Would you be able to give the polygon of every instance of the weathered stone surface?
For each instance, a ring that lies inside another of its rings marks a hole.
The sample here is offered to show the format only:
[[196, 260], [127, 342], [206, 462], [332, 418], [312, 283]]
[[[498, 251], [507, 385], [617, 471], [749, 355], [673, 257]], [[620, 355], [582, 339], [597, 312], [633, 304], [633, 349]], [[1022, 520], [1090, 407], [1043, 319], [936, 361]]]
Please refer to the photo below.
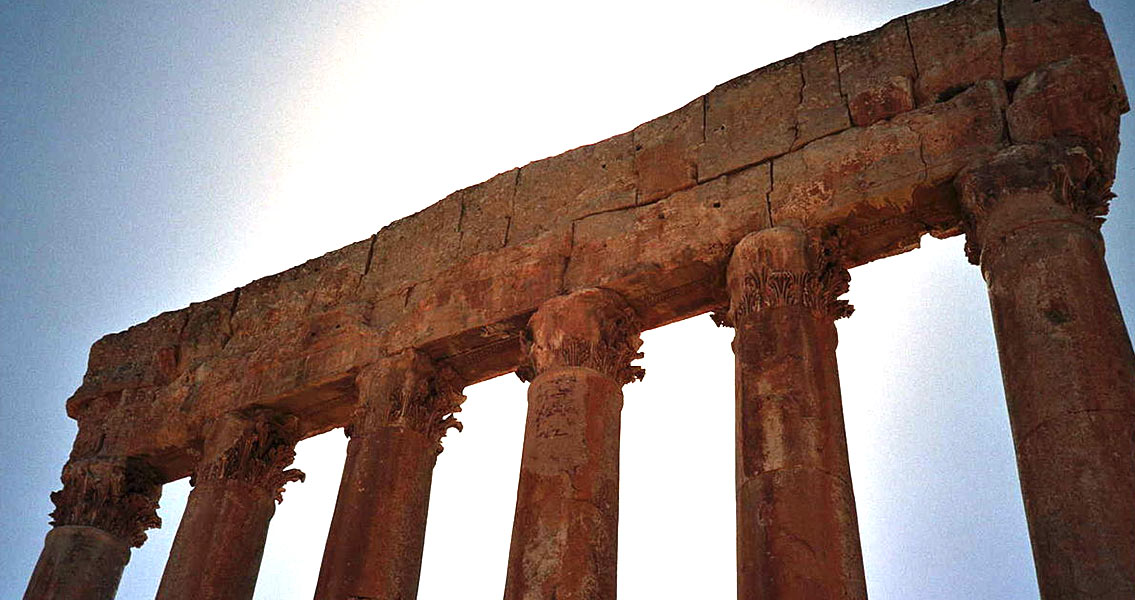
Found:
[[1003, 144], [1003, 123], [1001, 112], [1004, 102], [1003, 92], [997, 84], [987, 82], [977, 85], [947, 102], [906, 113], [887, 122], [850, 130], [820, 140], [774, 161], [771, 200], [773, 224], [795, 222], [811, 226], [839, 221], [861, 205], [902, 207], [910, 204], [915, 189], [949, 177], [976, 158], [993, 152]]
[[698, 178], [698, 153], [704, 137], [705, 97], [701, 97], [677, 110], [639, 126], [633, 132], [635, 148], [635, 171], [637, 175], [640, 203], [648, 203], [663, 198], [674, 192], [696, 185]]
[[454, 194], [460, 199], [461, 212], [459, 221], [460, 243], [460, 256], [464, 258], [485, 251], [503, 248], [508, 242], [512, 217], [513, 205], [519, 169], [512, 169], [496, 176], [482, 183], [460, 190]]
[[528, 164], [520, 170], [509, 237], [509, 245], [520, 244], [546, 231], [558, 228], [587, 215], [635, 205], [637, 200], [636, 194], [635, 163], [633, 135], [626, 133], [595, 144], [574, 149], [557, 156]]
[[[360, 286], [368, 293], [388, 293], [406, 289], [412, 285], [428, 279], [457, 262], [461, 238], [459, 231], [463, 199], [458, 195], [452, 195], [439, 202], [383, 228], [375, 238], [368, 268]], [[430, 240], [427, 245], [422, 240]]]
[[1016, 81], [1038, 68], [1076, 56], [1081, 56], [1108, 67], [1119, 90], [1123, 87], [1108, 38], [1100, 15], [1092, 9], [1087, 0], [1001, 0], [1001, 13], [1004, 26], [1004, 77], [1006, 81]]
[[1001, 32], [998, 25], [998, 0], [964, 0], [912, 14], [906, 17], [917, 71], [915, 86], [915, 98], [919, 106], [934, 102], [952, 94], [977, 81], [1001, 79]]
[[795, 110], [800, 103], [804, 82], [799, 63], [794, 59], [788, 59], [741, 76], [718, 86], [706, 96], [705, 142], [699, 160], [699, 179], [704, 181], [734, 170], [763, 161], [790, 151], [797, 137]]
[[733, 346], [736, 357], [736, 391], [738, 599], [759, 600], [766, 598], [866, 599], [866, 590], [844, 427], [836, 360], [836, 319], [851, 313], [849, 305], [837, 298], [848, 290], [849, 275], [825, 241], [790, 227], [774, 227], [746, 236], [735, 249], [728, 268], [729, 308], [726, 320], [737, 330]]
[[[81, 424], [76, 450], [98, 447], [151, 456], [166, 478], [187, 475], [193, 463], [186, 452], [208, 420], [252, 404], [272, 405], [298, 415], [305, 436], [340, 426], [349, 418], [353, 373], [376, 357], [417, 346], [473, 382], [515, 369], [521, 359], [519, 339], [528, 316], [546, 299], [582, 286], [604, 285], [621, 292], [650, 328], [724, 304], [724, 250], [750, 230], [790, 222], [840, 230], [849, 264], [858, 264], [916, 247], [921, 234], [954, 235], [963, 225], [950, 178], [967, 163], [981, 160], [1005, 145], [1005, 88], [995, 80], [964, 81], [986, 75], [988, 63], [973, 46], [988, 46], [990, 0], [964, 0], [895, 21], [874, 32], [821, 46], [723, 85], [706, 97], [704, 114], [733, 126], [702, 144], [698, 101], [626, 134], [506, 172], [383, 229], [376, 236], [215, 299], [161, 316], [95, 343], [85, 381], [68, 405]], [[1011, 82], [1010, 126], [1022, 139], [1103, 137], [1116, 126], [1112, 110], [1072, 111], [1068, 106], [1106, 98], [1101, 74], [1116, 71], [1110, 50], [1101, 53], [1093, 40], [1106, 40], [1095, 15], [1079, 0], [1004, 1], [1007, 43], [1029, 44], [1017, 49], [1022, 80]], [[881, 91], [915, 89], [926, 104], [917, 110], [891, 114], [914, 103], [904, 96], [891, 103]], [[1115, 155], [1106, 146], [1091, 158], [1105, 177]], [[1077, 34], [1052, 33], [1053, 15], [1066, 15]], [[765, 188], [760, 174], [771, 168], [772, 190]], [[957, 44], [965, 31], [975, 36], [967, 46]], [[717, 161], [714, 176], [701, 160]], [[1071, 55], [1081, 62], [1060, 66]]]
[[253, 597], [269, 525], [286, 483], [305, 478], [301, 471], [286, 468], [295, 458], [294, 448], [298, 435], [295, 418], [263, 410], [226, 415], [208, 425], [201, 459], [195, 467], [193, 485], [157, 594], [158, 600], [247, 600]]
[[528, 600], [534, 598], [615, 599], [618, 525], [619, 437], [623, 396], [620, 386], [642, 377], [642, 369], [630, 363], [640, 356], [639, 323], [633, 310], [614, 291], [587, 289], [549, 300], [531, 317], [527, 364], [517, 373], [531, 382], [517, 501], [504, 597], [508, 600]]
[[901, 18], [892, 21], [877, 30], [836, 42], [836, 52], [842, 89], [847, 98], [852, 122], [857, 126], [868, 126], [880, 120], [886, 119], [914, 108], [913, 82], [917, 74], [905, 20]]
[[1130, 504], [1135, 488], [1135, 356], [1110, 279], [1096, 216], [1106, 211], [1107, 187], [1092, 171], [1093, 165], [1081, 149], [1034, 145], [1009, 147], [987, 162], [961, 174], [956, 185], [972, 224], [967, 233], [971, 259], [979, 262], [988, 288], [1025, 506], [1041, 595], [1046, 598], [1127, 598], [1135, 594], [1135, 514]]
[[1011, 140], [1017, 143], [1030, 143], [1054, 140], [1101, 150], [1104, 156], [1114, 156], [1119, 150], [1119, 117], [1125, 109], [1126, 99], [1106, 68], [1080, 57], [1073, 57], [1033, 72], [1024, 78], [1016, 90], [1013, 103], [1006, 113]]
[[792, 149], [794, 150], [814, 140], [851, 127], [850, 114], [842, 91], [835, 50], [836, 46], [834, 41], [816, 47], [798, 56], [804, 85], [801, 91], [800, 103], [796, 110], [796, 134]]
[[[770, 181], [768, 163], [720, 177], [697, 188], [676, 193], [655, 204], [591, 216], [577, 223], [571, 257], [565, 276], [566, 289], [599, 286], [624, 293], [636, 307], [649, 308], [650, 324], [655, 325], [687, 316], [705, 301], [704, 290], [717, 284], [733, 245], [747, 233], [768, 226], [767, 197]], [[651, 294], [642, 291], [651, 287], [661, 291]]]
[[130, 557], [129, 545], [106, 532], [93, 527], [75, 526], [60, 526], [50, 530], [45, 539], [44, 547], [24, 596], [24, 600], [62, 599], [71, 600], [114, 600], [122, 573]]
[[417, 592], [433, 468], [441, 448], [440, 439], [450, 427], [461, 428], [452, 414], [460, 410], [460, 384], [450, 379], [419, 352], [407, 351], [371, 364], [359, 373], [357, 384], [358, 403], [346, 431], [350, 438], [341, 484], [316, 587], [315, 600], [340, 600], [352, 598], [414, 599]]

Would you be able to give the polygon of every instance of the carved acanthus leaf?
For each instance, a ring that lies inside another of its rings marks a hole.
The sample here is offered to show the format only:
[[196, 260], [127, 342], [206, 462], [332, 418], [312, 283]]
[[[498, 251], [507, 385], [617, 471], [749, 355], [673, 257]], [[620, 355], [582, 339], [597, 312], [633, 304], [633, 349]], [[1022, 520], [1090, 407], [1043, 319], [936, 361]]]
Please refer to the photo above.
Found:
[[231, 429], [218, 431], [206, 440], [206, 456], [198, 465], [190, 481], [192, 485], [235, 480], [272, 491], [277, 502], [282, 502], [284, 487], [289, 482], [305, 480], [305, 474], [300, 470], [287, 468], [295, 460], [295, 447], [298, 437], [295, 418], [276, 414], [268, 410], [254, 410], [238, 415], [225, 415], [235, 427], [235, 432]]
[[51, 499], [56, 508], [51, 514], [53, 527], [70, 525], [95, 527], [109, 533], [135, 547], [140, 547], [147, 538], [145, 530], [162, 525], [157, 513], [161, 491], [161, 481], [157, 472], [140, 459], [117, 457], [100, 457], [71, 461], [65, 465], [62, 475], [63, 488], [51, 494]]

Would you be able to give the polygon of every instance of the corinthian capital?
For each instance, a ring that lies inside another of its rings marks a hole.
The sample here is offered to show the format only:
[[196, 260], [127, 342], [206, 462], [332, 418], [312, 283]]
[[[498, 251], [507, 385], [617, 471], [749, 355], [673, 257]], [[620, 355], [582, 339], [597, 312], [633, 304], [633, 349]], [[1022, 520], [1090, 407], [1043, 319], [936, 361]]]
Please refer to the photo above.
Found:
[[849, 290], [850, 276], [840, 261], [837, 241], [834, 237], [808, 233], [792, 227], [781, 226], [758, 231], [747, 236], [736, 246], [728, 267], [727, 282], [731, 306], [725, 317], [715, 316], [719, 324], [736, 325], [759, 311], [783, 307], [802, 307], [816, 315], [833, 320], [849, 316], [854, 311], [847, 301], [838, 298]]
[[524, 342], [528, 362], [516, 372], [522, 380], [529, 381], [547, 370], [562, 367], [584, 367], [598, 371], [612, 378], [621, 385], [643, 378], [645, 370], [630, 363], [644, 355], [638, 351], [642, 343], [640, 337], [641, 325], [635, 312], [618, 293], [608, 290], [590, 288], [546, 301], [530, 319], [528, 334]]
[[225, 414], [207, 427], [203, 455], [191, 479], [191, 485], [206, 485], [217, 482], [239, 481], [270, 491], [278, 502], [282, 502], [284, 486], [291, 481], [303, 481], [306, 475], [299, 469], [286, 469], [295, 460], [295, 446], [299, 437], [296, 417], [266, 409], [254, 409]]
[[442, 450], [441, 439], [450, 428], [463, 429], [456, 417], [465, 398], [461, 391], [462, 387], [455, 374], [449, 368], [440, 368], [422, 352], [411, 349], [376, 362], [364, 368], [356, 377], [359, 399], [352, 422], [347, 429], [348, 436], [353, 437], [369, 434], [379, 428], [388, 427], [415, 431], [435, 440], [439, 454]]
[[1110, 191], [1111, 179], [1105, 174], [1100, 153], [1080, 146], [1043, 145], [1035, 144], [1008, 147], [989, 159], [962, 171], [954, 181], [965, 214], [966, 252], [971, 263], [978, 265], [995, 245], [1029, 224], [1064, 222], [1087, 226], [1098, 230], [1108, 210], [1109, 200], [1114, 196]]
[[97, 457], [70, 461], [65, 465], [62, 475], [63, 488], [51, 494], [51, 499], [56, 508], [51, 514], [53, 526], [88, 526], [100, 529], [135, 547], [140, 547], [147, 538], [145, 530], [162, 525], [157, 513], [161, 490], [161, 481], [156, 471], [140, 459], [120, 457]]

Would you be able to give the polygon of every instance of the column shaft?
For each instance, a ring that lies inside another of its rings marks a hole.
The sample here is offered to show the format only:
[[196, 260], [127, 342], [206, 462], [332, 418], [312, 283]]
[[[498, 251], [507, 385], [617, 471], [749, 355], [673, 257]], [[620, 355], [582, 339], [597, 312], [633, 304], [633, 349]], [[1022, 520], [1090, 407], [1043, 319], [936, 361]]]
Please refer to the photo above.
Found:
[[346, 462], [317, 585], [315, 600], [347, 600], [361, 597], [370, 600], [413, 600], [417, 594], [433, 470], [441, 448], [440, 439], [449, 427], [461, 428], [454, 416], [464, 398], [449, 373], [437, 371], [425, 355], [412, 350], [372, 365], [358, 376], [360, 404], [350, 428]]
[[1085, 170], [1076, 154], [1064, 155], [1035, 147], [1016, 147], [959, 179], [963, 200], [975, 220], [969, 234], [971, 257], [980, 263], [988, 289], [1026, 513], [1041, 594], [1047, 600], [1081, 598], [1115, 599], [1135, 597], [1135, 357], [1104, 259], [1099, 222], [1091, 217], [1107, 207], [1102, 193], [1076, 174]]
[[835, 299], [847, 289], [847, 272], [822, 255], [822, 248], [800, 231], [782, 227], [751, 234], [735, 249], [729, 268], [730, 320], [735, 328], [736, 381], [738, 596], [741, 600], [867, 598], [845, 435], [836, 357], [837, 338], [834, 320], [851, 312], [846, 303]]
[[583, 290], [545, 303], [531, 319], [530, 365], [518, 372], [523, 379], [532, 381], [528, 394], [529, 404], [505, 594], [505, 600], [613, 600], [616, 596], [620, 417], [623, 400], [622, 385], [642, 376], [642, 370], [629, 364], [639, 355], [638, 325], [632, 310], [613, 291]]
[[277, 500], [282, 500], [283, 485], [289, 481], [304, 479], [301, 471], [284, 469], [293, 461], [296, 440], [295, 419], [259, 410], [244, 414], [225, 415], [210, 427], [205, 443], [204, 454], [194, 476], [194, 488], [189, 497], [157, 594], [157, 600], [247, 600], [253, 597], [269, 526]]
[[81, 526], [59, 526], [50, 530], [46, 537], [43, 549], [24, 597], [25, 600], [106, 600], [114, 598], [124, 569], [130, 558], [130, 548], [127, 543], [98, 528]]

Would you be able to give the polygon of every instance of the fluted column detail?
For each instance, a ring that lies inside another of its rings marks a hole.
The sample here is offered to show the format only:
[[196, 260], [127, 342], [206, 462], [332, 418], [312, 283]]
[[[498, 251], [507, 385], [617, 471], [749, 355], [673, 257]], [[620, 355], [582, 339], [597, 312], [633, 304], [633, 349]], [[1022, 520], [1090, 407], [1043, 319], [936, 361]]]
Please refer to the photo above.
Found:
[[462, 386], [450, 370], [436, 366], [426, 355], [413, 349], [376, 362], [360, 371], [356, 379], [358, 399], [353, 417], [345, 432], [350, 437], [344, 471], [317, 584], [316, 600], [347, 600], [357, 598], [372, 600], [413, 600], [417, 593], [433, 469], [442, 448], [441, 439], [450, 428], [462, 429], [454, 416], [463, 401]]
[[1099, 153], [1083, 147], [1027, 145], [1008, 148], [990, 160], [959, 175], [956, 186], [967, 217], [967, 252], [972, 262], [980, 265], [988, 290], [1025, 508], [1041, 596], [1047, 600], [1082, 598], [1115, 599], [1135, 597], [1135, 357], [1104, 259], [1104, 243], [1099, 231], [1111, 195], [1109, 169]]
[[150, 466], [140, 459], [121, 457], [74, 458], [65, 465], [62, 475], [63, 488], [50, 496], [56, 507], [52, 514], [52, 525], [25, 594], [25, 600], [109, 600], [114, 598], [124, 568], [130, 559], [130, 547], [140, 547], [146, 539], [145, 529], [161, 526], [157, 512], [161, 491], [161, 478]]
[[847, 291], [850, 278], [840, 262], [834, 239], [815, 236], [791, 227], [776, 227], [748, 235], [735, 247], [726, 276], [731, 306], [726, 315], [717, 317], [719, 323], [732, 325], [736, 331], [733, 344], [736, 360], [736, 451], [738, 598], [742, 600], [842, 600], [867, 598], [844, 426], [836, 356], [837, 337], [834, 320], [851, 314], [851, 307], [838, 297]]
[[298, 431], [296, 418], [266, 409], [254, 409], [224, 415], [207, 426], [202, 454], [191, 479], [194, 488], [189, 497], [157, 595], [157, 600], [246, 600], [253, 597], [269, 525], [286, 483], [305, 479], [302, 471], [286, 468], [294, 461]]
[[526, 343], [527, 363], [517, 371], [522, 380], [531, 381], [517, 502], [505, 592], [505, 600], [613, 600], [616, 595], [620, 421], [623, 398], [622, 385], [643, 377], [643, 369], [630, 363], [640, 356], [640, 325], [635, 313], [615, 291], [587, 289], [547, 301], [531, 318]]

